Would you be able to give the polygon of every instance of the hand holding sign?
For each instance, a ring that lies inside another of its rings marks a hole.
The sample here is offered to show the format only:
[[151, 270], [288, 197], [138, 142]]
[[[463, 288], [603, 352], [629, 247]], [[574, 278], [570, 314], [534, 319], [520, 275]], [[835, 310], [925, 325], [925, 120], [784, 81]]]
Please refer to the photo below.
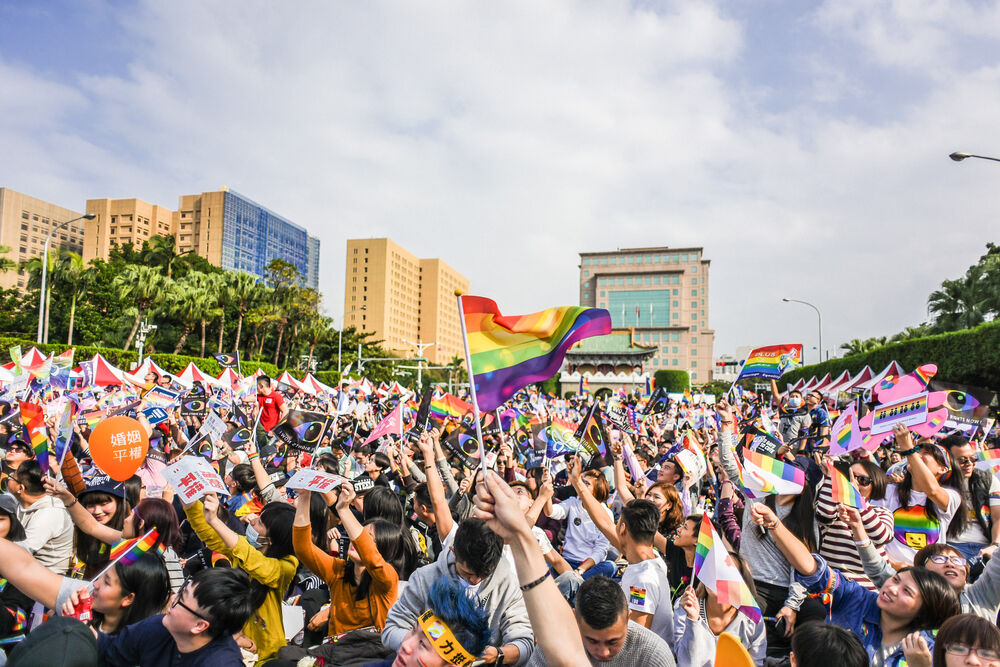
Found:
[[134, 475], [145, 460], [149, 446], [148, 436], [138, 421], [130, 417], [116, 416], [104, 420], [95, 427], [89, 439], [89, 446], [94, 463], [114, 480], [124, 482]]

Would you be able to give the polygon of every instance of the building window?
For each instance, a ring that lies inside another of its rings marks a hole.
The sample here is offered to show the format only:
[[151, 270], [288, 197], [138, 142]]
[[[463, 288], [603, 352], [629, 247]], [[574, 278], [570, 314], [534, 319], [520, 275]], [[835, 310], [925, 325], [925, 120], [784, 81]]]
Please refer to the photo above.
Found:
[[692, 368], [696, 368], [697, 366], [697, 361], [693, 360], [691, 362], [691, 366]]
[[671, 336], [671, 340], [675, 342], [679, 341], [680, 334], [678, 333], [672, 333]]
[[675, 354], [676, 354], [679, 352], [679, 348], [676, 346], [675, 345], [672, 349], [672, 353]]
[[675, 289], [672, 290], [672, 293], [674, 296], [678, 296], [679, 290], [675, 288]]
[[634, 264], [635, 260], [635, 257], [633, 256], [629, 256], [627, 259], [627, 263], [630, 264]]
[[608, 260], [606, 259], [608, 258], [601, 258], [600, 260], [600, 264], [602, 265], [606, 265]]
[[[692, 332], [696, 332], [697, 330], [697, 326], [693, 325], [692, 324], [691, 330]], [[704, 324], [701, 325], [704, 326]]]
[[694, 285], [696, 285], [698, 281], [697, 278], [692, 278], [691, 284]]
[[697, 374], [696, 372], [692, 372], [691, 375], [692, 379], [697, 379]]
[[691, 342], [693, 344], [697, 344], [697, 337], [692, 337]]
[[606, 296], [606, 291], [602, 291], [601, 290], [600, 295], [602, 298]]
[[590, 259], [588, 258], [584, 258], [583, 263], [584, 266], [590, 265]]
[[687, 262], [689, 259], [689, 255], [685, 254], [681, 255], [681, 261], [683, 262]]
[[624, 286], [624, 279], [622, 278], [617, 278], [617, 285], [620, 286]]
[[678, 364], [678, 358], [677, 360], [676, 358], [672, 360], [672, 364], [673, 366], [677, 366]]
[[691, 315], [691, 319], [693, 320], [697, 320], [697, 315], [696, 313], [692, 313]]
[[672, 319], [677, 319], [679, 318], [679, 314], [676, 312], [675, 311], [672, 315]]
[[691, 354], [692, 357], [697, 356], [697, 351], [696, 349], [692, 349], [690, 354]]
[[[679, 301], [675, 300], [673, 302], [673, 307], [677, 308], [678, 306], [679, 308]], [[676, 290], [675, 291], [676, 293]]]
[[586, 301], [587, 300], [590, 298], [590, 294], [588, 293], [584, 293], [583, 297]]
[[589, 270], [585, 270], [584, 273], [584, 277], [589, 277], [590, 274]]

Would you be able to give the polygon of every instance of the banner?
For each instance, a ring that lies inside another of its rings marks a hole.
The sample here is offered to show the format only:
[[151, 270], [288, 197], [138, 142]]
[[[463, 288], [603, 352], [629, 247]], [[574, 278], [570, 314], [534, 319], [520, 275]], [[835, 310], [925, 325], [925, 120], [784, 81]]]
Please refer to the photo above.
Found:
[[220, 366], [224, 369], [235, 369], [239, 367], [239, 353], [238, 351], [234, 354], [219, 354], [215, 356]]
[[927, 421], [928, 405], [928, 392], [899, 399], [876, 406], [873, 410], [873, 416], [870, 430], [872, 434], [891, 432], [896, 424], [900, 424], [908, 426], [922, 424]]
[[580, 423], [574, 435], [575, 439], [579, 441], [590, 455], [605, 455], [607, 450], [608, 437], [595, 400], [589, 412]]
[[336, 475], [315, 469], [300, 469], [286, 482], [285, 487], [289, 489], [293, 489], [311, 491], [321, 493], [325, 493], [338, 487], [342, 483], [343, 479]]
[[433, 388], [427, 388], [423, 395], [416, 416], [414, 425], [407, 434], [407, 441], [415, 445], [426, 430], [430, 412], [430, 407], [434, 391]]
[[758, 377], [769, 379], [779, 379], [783, 373], [802, 365], [802, 344], [783, 344], [756, 348], [752, 350], [740, 371], [736, 381], [747, 378]]
[[189, 504], [209, 493], [214, 493], [228, 495], [228, 490], [220, 476], [206, 459], [198, 456], [182, 456], [178, 461], [162, 470], [161, 475], [180, 497], [183, 503]]
[[274, 427], [273, 434], [285, 444], [301, 451], [312, 452], [319, 446], [330, 424], [332, 417], [321, 413], [296, 410], [290, 410], [285, 420]]

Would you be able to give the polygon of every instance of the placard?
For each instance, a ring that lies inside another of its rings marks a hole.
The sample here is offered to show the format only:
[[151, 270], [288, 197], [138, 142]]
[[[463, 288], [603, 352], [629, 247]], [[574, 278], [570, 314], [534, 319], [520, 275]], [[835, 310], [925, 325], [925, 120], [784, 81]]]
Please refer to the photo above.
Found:
[[340, 486], [343, 481], [342, 477], [320, 470], [307, 468], [298, 470], [285, 484], [286, 488], [326, 493]]
[[907, 426], [922, 424], [927, 421], [928, 405], [928, 392], [923, 393], [891, 401], [887, 403], [876, 406], [873, 411], [872, 425], [870, 430], [872, 434], [891, 432], [895, 425], [900, 424]]
[[162, 476], [180, 497], [183, 503], [189, 504], [209, 493], [229, 494], [228, 490], [220, 476], [204, 458], [197, 456], [183, 456], [175, 463], [163, 469]]

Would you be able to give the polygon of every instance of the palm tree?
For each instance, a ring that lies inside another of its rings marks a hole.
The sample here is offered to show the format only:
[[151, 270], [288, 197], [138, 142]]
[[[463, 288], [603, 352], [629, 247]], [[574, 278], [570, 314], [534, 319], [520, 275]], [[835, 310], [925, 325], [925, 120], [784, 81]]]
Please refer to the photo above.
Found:
[[[17, 268], [17, 262], [6, 257], [0, 257], [0, 274]], [[10, 252], [11, 248], [8, 246], [0, 245], [0, 255], [4, 255]]]
[[306, 336], [309, 341], [309, 346], [308, 359], [306, 365], [307, 372], [311, 367], [315, 348], [318, 342], [330, 334], [332, 323], [332, 318], [316, 314], [312, 317], [308, 318], [302, 329], [302, 334]]
[[174, 282], [152, 267], [141, 265], [127, 264], [111, 285], [119, 290], [123, 300], [132, 301], [137, 309], [136, 317], [122, 349], [128, 349], [136, 333], [140, 322], [156, 301], [170, 292]]
[[[43, 262], [43, 258], [39, 256], [30, 258], [21, 262], [21, 273], [27, 271], [28, 274], [27, 289], [41, 289], [41, 281]], [[48, 324], [48, 318], [53, 282], [52, 280], [47, 280], [46, 285], [45, 294], [38, 297], [45, 300], [45, 314], [46, 318], [43, 327], [43, 332], [47, 332]], [[54, 253], [49, 253], [46, 272], [48, 276], [52, 275], [55, 269], [56, 257]]]
[[172, 235], [157, 235], [152, 237], [145, 243], [140, 255], [141, 261], [148, 265], [160, 267], [164, 269], [167, 277], [172, 277], [175, 269], [183, 260], [182, 259], [190, 250], [178, 254], [176, 248], [176, 238]]
[[238, 314], [238, 319], [234, 350], [239, 350], [243, 323], [249, 311], [262, 301], [267, 293], [268, 288], [260, 282], [257, 277], [242, 271], [232, 271], [227, 274], [228, 280], [227, 295], [231, 304], [236, 307]]
[[971, 328], [984, 322], [988, 313], [988, 302], [991, 295], [991, 286], [984, 280], [985, 268], [981, 265], [972, 265], [963, 278], [943, 281], [940, 289], [932, 292], [928, 299], [928, 310], [935, 315], [935, 327], [939, 330], [946, 331]]
[[[202, 329], [204, 333], [204, 321], [206, 314], [211, 308], [211, 297], [204, 288], [197, 284], [197, 279], [189, 280], [187, 275], [184, 279], [177, 281], [175, 289], [170, 293], [167, 309], [172, 316], [177, 319], [181, 327], [181, 335], [172, 354], [180, 354], [188, 337], [198, 323], [202, 323]], [[204, 336], [201, 343], [204, 347]]]
[[53, 275], [53, 283], [59, 286], [61, 291], [69, 293], [71, 300], [68, 329], [67, 345], [72, 345], [77, 301], [86, 294], [89, 287], [95, 278], [95, 273], [93, 269], [84, 266], [81, 256], [71, 251], [61, 249], [58, 258]]

